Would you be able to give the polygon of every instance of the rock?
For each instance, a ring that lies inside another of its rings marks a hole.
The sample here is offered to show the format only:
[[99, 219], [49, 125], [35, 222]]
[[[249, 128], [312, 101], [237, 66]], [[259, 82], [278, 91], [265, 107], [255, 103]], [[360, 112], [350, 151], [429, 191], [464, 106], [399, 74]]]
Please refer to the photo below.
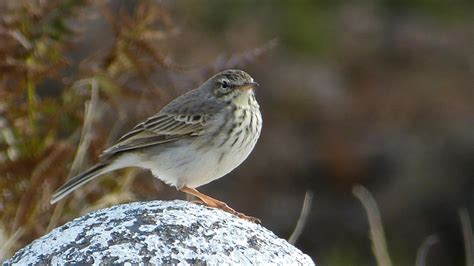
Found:
[[288, 265], [292, 264], [315, 265], [311, 258], [284, 240], [277, 237], [270, 231], [259, 225], [244, 220], [222, 211], [191, 203], [175, 200], [177, 201], [162, 201], [140, 202], [116, 206], [90, 213], [65, 224], [20, 250], [3, 264], [8, 265], [47, 264], [60, 265], [72, 263], [83, 264], [116, 264], [121, 263], [160, 264], [273, 264]]

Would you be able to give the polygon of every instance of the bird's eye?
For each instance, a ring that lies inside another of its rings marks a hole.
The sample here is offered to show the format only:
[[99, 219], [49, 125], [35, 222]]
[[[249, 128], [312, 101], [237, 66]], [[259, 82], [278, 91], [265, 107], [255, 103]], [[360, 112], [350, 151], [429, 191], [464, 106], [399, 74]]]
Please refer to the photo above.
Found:
[[228, 81], [227, 80], [223, 80], [221, 83], [222, 88], [226, 89], [230, 87], [230, 85]]

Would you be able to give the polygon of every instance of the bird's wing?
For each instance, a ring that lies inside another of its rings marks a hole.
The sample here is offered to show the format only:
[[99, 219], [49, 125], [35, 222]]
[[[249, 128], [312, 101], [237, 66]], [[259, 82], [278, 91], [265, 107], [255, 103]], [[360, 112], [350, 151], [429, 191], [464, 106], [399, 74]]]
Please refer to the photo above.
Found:
[[136, 126], [129, 132], [119, 139], [118, 143], [104, 151], [101, 156], [105, 157], [116, 154], [120, 152], [170, 142], [186, 137], [198, 136], [206, 126], [207, 119], [207, 115], [184, 115], [164, 113], [158, 113], [158, 114], [149, 118]]
[[200, 135], [202, 131], [206, 128], [213, 115], [223, 108], [224, 103], [210, 99], [207, 91], [200, 89], [196, 89], [184, 94], [169, 103], [160, 112], [134, 127], [131, 131], [120, 138], [118, 143], [103, 152], [102, 157], [108, 157], [120, 152], [170, 142], [186, 137], [192, 137]]

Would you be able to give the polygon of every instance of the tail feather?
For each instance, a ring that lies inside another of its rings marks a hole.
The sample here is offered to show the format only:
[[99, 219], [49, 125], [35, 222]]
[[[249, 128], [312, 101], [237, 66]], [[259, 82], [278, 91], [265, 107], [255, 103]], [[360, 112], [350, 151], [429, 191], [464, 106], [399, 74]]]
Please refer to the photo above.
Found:
[[83, 185], [87, 183], [96, 177], [110, 171], [107, 166], [109, 165], [105, 163], [101, 163], [94, 166], [82, 173], [70, 179], [54, 193], [50, 202], [52, 205], [68, 195], [73, 191]]

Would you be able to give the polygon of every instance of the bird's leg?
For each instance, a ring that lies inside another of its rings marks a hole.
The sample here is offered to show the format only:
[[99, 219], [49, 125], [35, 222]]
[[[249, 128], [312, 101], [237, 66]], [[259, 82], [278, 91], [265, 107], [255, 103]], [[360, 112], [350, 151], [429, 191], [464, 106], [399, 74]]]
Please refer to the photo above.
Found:
[[210, 207], [217, 208], [227, 212], [235, 215], [243, 219], [251, 221], [256, 223], [260, 223], [260, 220], [258, 218], [252, 217], [236, 211], [223, 202], [206, 195], [200, 192], [193, 188], [191, 188], [185, 186], [179, 190], [181, 191], [194, 196], [198, 198], [206, 205]]
[[193, 188], [191, 188], [184, 186], [181, 190], [181, 191], [198, 198], [206, 205], [210, 207], [221, 209], [225, 211], [230, 213], [235, 214], [238, 212], [231, 208], [225, 203], [213, 198], [202, 193]]

